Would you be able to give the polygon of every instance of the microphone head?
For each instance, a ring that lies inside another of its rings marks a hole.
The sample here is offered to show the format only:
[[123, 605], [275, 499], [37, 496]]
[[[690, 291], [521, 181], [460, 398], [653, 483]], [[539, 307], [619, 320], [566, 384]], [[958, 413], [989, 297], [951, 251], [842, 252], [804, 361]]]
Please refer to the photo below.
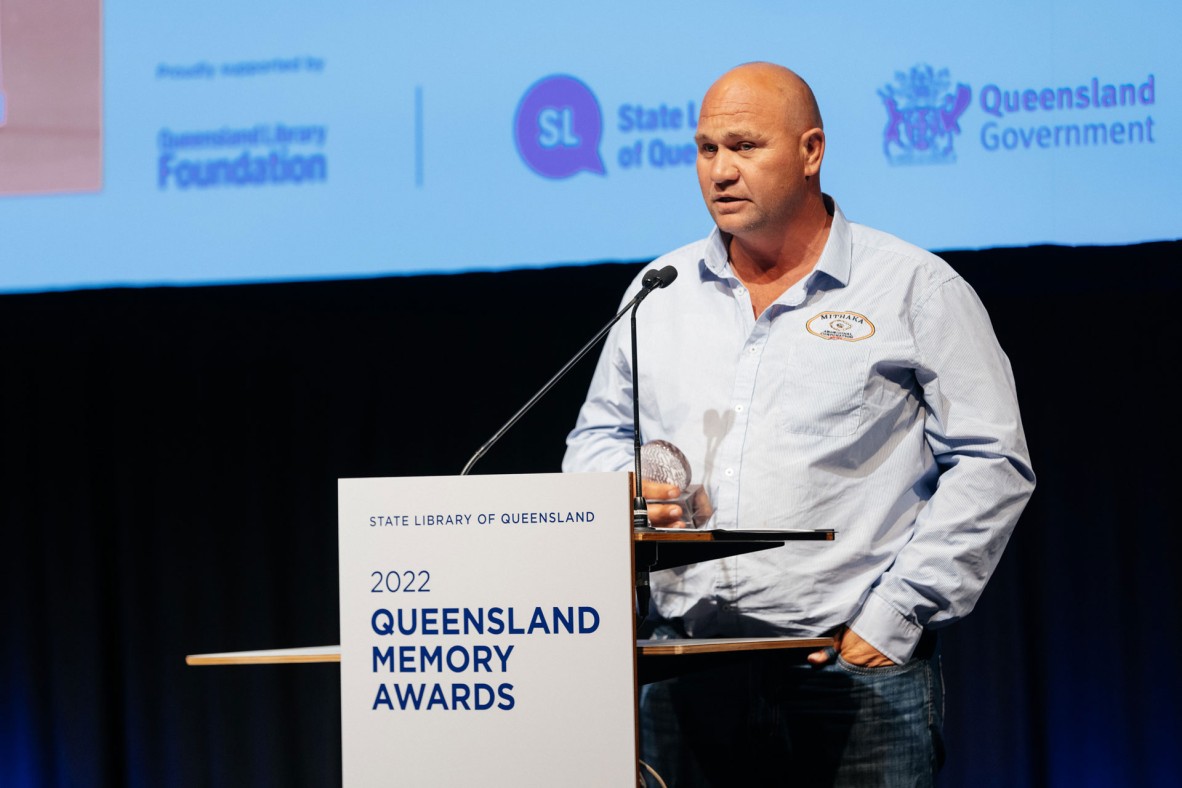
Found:
[[666, 287], [674, 281], [678, 275], [677, 269], [673, 265], [668, 265], [656, 272], [656, 277], [660, 280], [658, 286], [662, 288]]
[[683, 491], [689, 484], [692, 477], [689, 461], [679, 448], [670, 442], [663, 440], [651, 440], [641, 447], [642, 472], [644, 479], [679, 486]]
[[677, 270], [671, 264], [659, 270], [655, 269], [651, 269], [645, 273], [642, 279], [642, 284], [644, 288], [651, 290], [666, 287], [677, 277]]

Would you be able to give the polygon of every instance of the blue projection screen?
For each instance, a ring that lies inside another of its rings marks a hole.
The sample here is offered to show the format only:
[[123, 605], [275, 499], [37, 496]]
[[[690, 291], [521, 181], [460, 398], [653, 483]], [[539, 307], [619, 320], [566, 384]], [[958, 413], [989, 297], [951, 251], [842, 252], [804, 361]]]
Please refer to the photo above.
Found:
[[850, 217], [936, 250], [1041, 244], [1118, 244], [1182, 238], [1182, 220], [1175, 206], [1182, 159], [1182, 46], [1182, 4], [1167, 2], [850, 3], [822, 8], [787, 2], [679, 3], [416, 3], [349, 0], [149, 3], [138, 0], [5, 0], [0, 10], [0, 292], [104, 286], [272, 281], [473, 270], [650, 258], [706, 234], [710, 225], [695, 183], [693, 129], [701, 94], [720, 73], [742, 61], [771, 60], [793, 67], [814, 86], [825, 120], [829, 146], [821, 181]]

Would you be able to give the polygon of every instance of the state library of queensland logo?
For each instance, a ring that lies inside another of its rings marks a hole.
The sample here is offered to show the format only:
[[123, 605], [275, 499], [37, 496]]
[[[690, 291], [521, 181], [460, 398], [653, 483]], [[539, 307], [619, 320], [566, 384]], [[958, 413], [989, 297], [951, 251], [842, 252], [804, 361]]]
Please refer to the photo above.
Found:
[[877, 91], [889, 116], [883, 134], [883, 152], [891, 165], [944, 164], [956, 162], [954, 139], [961, 131], [958, 121], [971, 102], [971, 88], [959, 82], [953, 90], [948, 68], [937, 71], [929, 65], [919, 64], [905, 72], [896, 72], [894, 82]]
[[538, 81], [529, 87], [518, 104], [514, 120], [514, 137], [519, 155], [529, 168], [542, 177], [550, 179], [566, 179], [582, 171], [603, 175], [605, 170], [599, 150], [603, 129], [602, 112], [596, 96], [587, 85], [575, 77], [564, 74], [553, 74]]

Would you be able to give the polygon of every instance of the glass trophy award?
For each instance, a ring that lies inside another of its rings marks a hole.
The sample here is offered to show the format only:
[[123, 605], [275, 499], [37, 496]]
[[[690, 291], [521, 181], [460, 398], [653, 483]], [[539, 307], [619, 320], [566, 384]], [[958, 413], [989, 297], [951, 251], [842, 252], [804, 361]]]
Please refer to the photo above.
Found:
[[653, 501], [663, 503], [676, 503], [682, 507], [683, 514], [681, 519], [691, 528], [702, 528], [713, 515], [713, 507], [703, 486], [692, 482], [692, 472], [688, 460], [678, 447], [666, 440], [654, 440], [641, 445], [641, 471], [643, 479], [677, 486], [682, 492], [676, 499]]

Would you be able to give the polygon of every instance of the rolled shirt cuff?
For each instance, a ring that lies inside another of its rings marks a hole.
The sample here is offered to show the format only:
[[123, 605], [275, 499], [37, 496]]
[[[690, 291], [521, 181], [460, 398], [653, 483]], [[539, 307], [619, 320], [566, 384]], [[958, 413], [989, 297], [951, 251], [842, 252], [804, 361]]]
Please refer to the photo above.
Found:
[[901, 614], [885, 600], [873, 592], [868, 597], [860, 612], [848, 623], [849, 628], [885, 656], [897, 664], [904, 664], [910, 660], [923, 634], [923, 628]]

